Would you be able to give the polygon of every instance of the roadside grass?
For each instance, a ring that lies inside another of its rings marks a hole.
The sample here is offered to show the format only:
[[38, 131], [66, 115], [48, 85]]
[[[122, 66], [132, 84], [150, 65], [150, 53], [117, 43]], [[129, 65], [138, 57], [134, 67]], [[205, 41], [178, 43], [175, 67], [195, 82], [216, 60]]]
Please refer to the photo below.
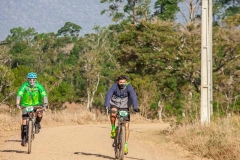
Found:
[[[44, 112], [43, 119], [41, 123], [44, 127], [58, 126], [69, 125], [74, 125], [93, 124], [106, 123], [110, 122], [108, 120], [107, 115], [97, 115], [86, 110], [80, 109], [80, 110], [73, 113], [66, 110], [60, 111], [53, 111], [49, 110], [46, 112]], [[20, 111], [18, 112], [13, 114], [6, 112], [5, 113], [1, 112], [0, 115], [0, 131], [7, 131], [16, 130], [20, 129], [21, 121], [21, 115]]]
[[240, 153], [240, 116], [234, 116], [227, 118], [217, 118], [213, 120], [209, 126], [204, 126], [198, 123], [190, 125], [184, 125], [178, 126], [173, 130], [167, 133], [172, 141], [178, 144], [185, 149], [191, 152], [200, 157], [204, 158], [208, 158], [216, 160], [236, 160], [240, 159], [239, 157]]

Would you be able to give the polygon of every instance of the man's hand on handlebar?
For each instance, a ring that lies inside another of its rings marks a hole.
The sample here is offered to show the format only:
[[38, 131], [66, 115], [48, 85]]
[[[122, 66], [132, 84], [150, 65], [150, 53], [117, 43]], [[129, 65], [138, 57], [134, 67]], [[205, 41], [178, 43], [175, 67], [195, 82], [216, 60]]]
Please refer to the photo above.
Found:
[[47, 103], [44, 103], [42, 107], [42, 110], [43, 108], [46, 112], [48, 107]]
[[140, 109], [138, 108], [133, 109], [134, 112], [140, 112]]
[[107, 107], [105, 106], [107, 116], [109, 113], [110, 107]]
[[18, 104], [15, 105], [17, 109], [21, 109], [21, 106]]

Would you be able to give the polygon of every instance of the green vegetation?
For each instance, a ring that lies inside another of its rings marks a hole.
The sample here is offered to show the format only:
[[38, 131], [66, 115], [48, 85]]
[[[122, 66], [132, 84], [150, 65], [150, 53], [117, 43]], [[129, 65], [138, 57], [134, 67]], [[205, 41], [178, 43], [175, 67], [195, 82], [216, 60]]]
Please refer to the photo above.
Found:
[[[80, 37], [81, 26], [67, 21], [64, 26], [55, 33], [37, 33], [34, 28], [25, 29], [20, 27], [11, 29], [5, 43], [1, 43], [0, 48], [0, 94], [0, 102], [14, 106], [15, 94], [20, 84], [25, 81], [27, 72], [34, 71], [38, 73], [39, 81], [46, 87], [49, 97], [51, 108], [61, 108], [65, 101], [84, 103], [89, 111], [95, 107], [104, 110], [103, 103], [106, 92], [120, 74], [126, 74], [130, 77], [131, 82], [137, 93], [142, 115], [148, 118], [157, 118], [160, 113], [162, 118], [167, 119], [174, 116], [178, 122], [184, 118], [192, 122], [199, 118], [200, 106], [200, 64], [201, 42], [201, 23], [193, 18], [188, 25], [179, 25], [174, 22], [175, 16], [179, 9], [177, 5], [179, 1], [168, 1], [158, 0], [155, 4], [154, 12], [149, 10], [150, 0], [121, 1], [117, 0], [101, 0], [102, 3], [109, 3], [109, 8], [101, 13], [109, 13], [111, 18], [118, 23], [105, 28], [94, 26], [94, 33], [90, 33]], [[213, 38], [213, 48], [214, 114], [223, 115], [230, 113], [238, 113], [240, 109], [239, 88], [240, 64], [239, 60], [240, 50], [240, 37], [238, 9], [228, 8], [221, 25], [214, 25]], [[216, 1], [215, 5], [218, 9], [224, 6], [224, 2], [219, 5]], [[124, 5], [123, 11], [119, 10], [120, 3]], [[235, 8], [240, 6], [235, 4]]]

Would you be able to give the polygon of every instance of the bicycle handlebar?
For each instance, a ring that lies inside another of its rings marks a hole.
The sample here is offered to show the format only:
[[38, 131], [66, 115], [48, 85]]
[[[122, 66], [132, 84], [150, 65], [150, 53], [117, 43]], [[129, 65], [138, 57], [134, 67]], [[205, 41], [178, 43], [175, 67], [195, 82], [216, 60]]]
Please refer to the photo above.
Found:
[[[39, 109], [44, 111], [45, 110], [43, 106], [27, 106], [29, 107], [33, 107], [35, 109]], [[23, 109], [27, 107], [20, 106], [20, 109]]]
[[[118, 111], [112, 110], [110, 110], [109, 113], [120, 113], [118, 112], [122, 110], [116, 110]], [[129, 113], [132, 111], [123, 110]], [[133, 113], [137, 113], [139, 112], [134, 112], [133, 110]]]

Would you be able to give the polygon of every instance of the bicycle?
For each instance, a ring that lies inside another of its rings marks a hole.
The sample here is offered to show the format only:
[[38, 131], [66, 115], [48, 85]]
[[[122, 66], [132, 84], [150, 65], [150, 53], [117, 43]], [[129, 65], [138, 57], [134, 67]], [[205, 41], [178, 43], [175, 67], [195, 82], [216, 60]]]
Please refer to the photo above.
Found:
[[[117, 111], [115, 112], [117, 112], [117, 116], [118, 122], [116, 129], [116, 135], [114, 139], [113, 145], [112, 145], [114, 148], [115, 154], [115, 158], [121, 160], [125, 159], [124, 158], [124, 148], [126, 140], [126, 121], [123, 119], [129, 115], [129, 111], [121, 110]], [[110, 112], [114, 112], [116, 111], [112, 111]]]
[[[45, 110], [40, 106], [34, 106], [36, 107], [30, 106], [32, 107], [26, 107], [26, 111], [29, 117], [27, 120], [26, 124], [27, 126], [26, 135], [24, 137], [25, 142], [28, 143], [28, 154], [32, 153], [31, 152], [32, 142], [34, 140], [35, 136], [34, 127], [36, 131], [35, 122], [35, 118], [36, 120], [35, 113], [37, 109], [40, 109]], [[23, 107], [22, 108], [23, 110]]]

